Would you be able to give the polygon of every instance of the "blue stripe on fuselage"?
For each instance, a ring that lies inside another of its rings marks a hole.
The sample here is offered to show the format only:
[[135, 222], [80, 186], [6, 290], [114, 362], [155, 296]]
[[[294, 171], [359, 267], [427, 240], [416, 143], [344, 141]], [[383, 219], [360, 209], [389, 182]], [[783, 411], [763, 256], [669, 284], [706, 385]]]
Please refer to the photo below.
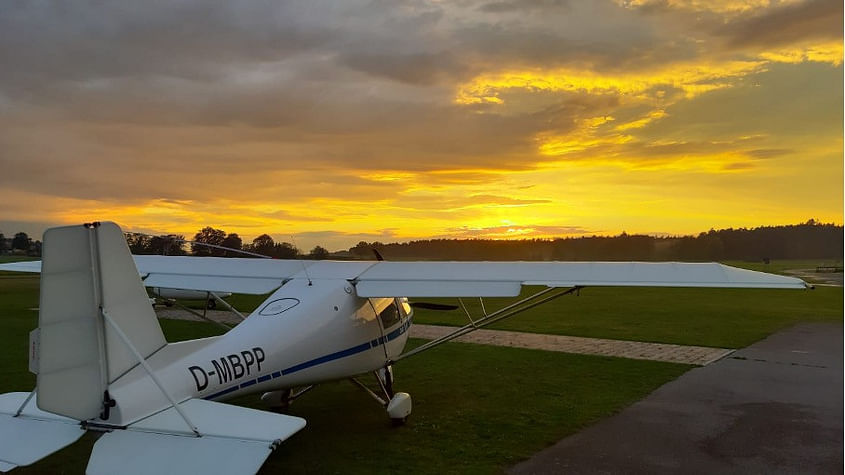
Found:
[[237, 384], [208, 396], [203, 399], [210, 400], [228, 394], [236, 390], [248, 387], [257, 383], [287, 375], [315, 366], [359, 353], [386, 343], [397, 338], [406, 332], [410, 327], [412, 323], [410, 317], [402, 325], [391, 332], [387, 335], [365, 343], [303, 362], [283, 370], [274, 372], [242, 383]]

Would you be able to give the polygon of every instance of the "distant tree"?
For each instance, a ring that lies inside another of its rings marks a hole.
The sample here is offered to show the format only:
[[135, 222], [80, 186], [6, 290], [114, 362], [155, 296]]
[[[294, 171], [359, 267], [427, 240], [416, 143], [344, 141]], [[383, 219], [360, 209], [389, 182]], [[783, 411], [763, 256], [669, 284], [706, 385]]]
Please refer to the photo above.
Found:
[[6, 239], [3, 233], [0, 233], [0, 254], [3, 254], [6, 250]]
[[254, 239], [252, 245], [251, 251], [260, 254], [268, 256], [272, 256], [274, 251], [275, 243], [271, 236], [266, 234], [262, 234]]
[[137, 233], [125, 233], [126, 241], [132, 255], [138, 255], [149, 254], [150, 237], [148, 235]]
[[367, 258], [372, 257], [372, 250], [371, 252], [372, 247], [367, 241], [361, 241], [353, 247], [349, 249], [349, 252], [359, 257], [363, 258]]
[[318, 245], [311, 250], [308, 255], [309, 259], [319, 260], [323, 260], [329, 258], [329, 251], [326, 249]]
[[[231, 233], [226, 236], [221, 245], [229, 248], [241, 250], [242, 248], [242, 240], [237, 233]], [[224, 251], [224, 255], [228, 257], [237, 257], [240, 253], [232, 251]]]
[[184, 235], [161, 235], [150, 237], [148, 249], [150, 254], [163, 255], [185, 255], [187, 254], [184, 248]]
[[138, 233], [125, 233], [127, 244], [130, 250], [133, 255], [183, 255], [187, 254], [184, 248], [184, 235], [162, 235], [154, 236]]
[[[226, 232], [222, 230], [213, 228], [209, 226], [202, 229], [197, 233], [195, 235], [193, 239], [196, 243], [203, 243], [212, 245], [221, 246], [226, 237]], [[194, 256], [220, 256], [224, 255], [224, 251], [220, 249], [193, 243], [191, 246], [191, 251]]]
[[18, 249], [26, 251], [30, 249], [32, 242], [26, 233], [22, 232], [18, 232], [14, 237], [12, 243], [12, 249]]
[[299, 256], [299, 252], [297, 248], [291, 244], [286, 242], [282, 242], [280, 243], [276, 243], [273, 250], [272, 256], [276, 258], [283, 259], [295, 259]]

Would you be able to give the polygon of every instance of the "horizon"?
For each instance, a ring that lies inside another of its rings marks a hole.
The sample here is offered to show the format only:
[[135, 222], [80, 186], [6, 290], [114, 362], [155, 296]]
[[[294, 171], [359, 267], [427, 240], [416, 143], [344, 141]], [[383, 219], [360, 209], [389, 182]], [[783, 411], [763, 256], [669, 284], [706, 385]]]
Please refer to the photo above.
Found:
[[[807, 225], [844, 227], [841, 223], [827, 223], [812, 219], [798, 223], [727, 228], [721, 228], [684, 234], [667, 234], [629, 233], [624, 230], [615, 234], [590, 234], [574, 236], [489, 238], [466, 237], [462, 238], [447, 237], [449, 238], [433, 237], [415, 238], [391, 241], [373, 241], [367, 243], [372, 244], [377, 242], [386, 245], [409, 243], [430, 240], [482, 240], [505, 241], [517, 241], [532, 240], [551, 241], [563, 239], [602, 238], [616, 238], [624, 236], [644, 236], [659, 239], [673, 239], [694, 238], [712, 231], [747, 230], [751, 231], [757, 229], [771, 227], [791, 227]], [[329, 248], [318, 242], [314, 241], [313, 245], [306, 247], [294, 246], [302, 254], [306, 254], [312, 249], [317, 246], [323, 247], [331, 253], [346, 252], [361, 241], [344, 248]], [[172, 233], [148, 234], [124, 230], [125, 234], [140, 234], [152, 237], [154, 236], [183, 235], [184, 239], [190, 241], [199, 230], [192, 233]], [[25, 232], [32, 241], [41, 241], [42, 232], [34, 235], [24, 231], [16, 231], [6, 234], [1, 227], [0, 232], [7, 239], [12, 239], [17, 232]], [[275, 236], [269, 233], [275, 243], [284, 243], [294, 244], [291, 239], [285, 239], [284, 235]], [[260, 235], [247, 237], [239, 235], [243, 245], [250, 244]], [[231, 233], [227, 230], [210, 226], [215, 229], [225, 231], [227, 235]], [[186, 242], [185, 247], [190, 249], [190, 244]]]
[[295, 5], [189, 1], [176, 6], [79, 4], [67, 10], [30, 2], [7, 5], [0, 19], [0, 56], [5, 72], [0, 83], [0, 231], [38, 236], [49, 226], [112, 220], [131, 233], [192, 235], [208, 224], [250, 240], [263, 233], [301, 248], [349, 249], [360, 241], [403, 242], [424, 239], [524, 239], [618, 234], [693, 235], [709, 229], [747, 228], [807, 222], [843, 224], [843, 3], [835, 0], [730, 0], [698, 2], [651, 0], [472, 1], [395, 4], [366, 1]]

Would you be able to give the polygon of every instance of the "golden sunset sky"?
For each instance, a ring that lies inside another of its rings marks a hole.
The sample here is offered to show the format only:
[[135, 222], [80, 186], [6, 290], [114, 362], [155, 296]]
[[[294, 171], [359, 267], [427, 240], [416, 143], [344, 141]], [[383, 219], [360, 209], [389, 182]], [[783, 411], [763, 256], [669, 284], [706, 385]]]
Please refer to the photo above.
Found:
[[720, 0], [356, 1], [302, 3], [219, 1], [86, 3], [5, 2], [0, 9], [0, 233], [24, 231], [37, 238], [46, 226], [112, 219], [132, 232], [193, 234], [206, 224], [242, 235], [246, 243], [263, 232], [307, 250], [318, 244], [335, 251], [363, 240], [388, 242], [431, 237], [519, 238], [628, 233], [687, 234], [718, 228], [798, 223], [811, 219], [843, 223], [843, 2], [839, 0]]

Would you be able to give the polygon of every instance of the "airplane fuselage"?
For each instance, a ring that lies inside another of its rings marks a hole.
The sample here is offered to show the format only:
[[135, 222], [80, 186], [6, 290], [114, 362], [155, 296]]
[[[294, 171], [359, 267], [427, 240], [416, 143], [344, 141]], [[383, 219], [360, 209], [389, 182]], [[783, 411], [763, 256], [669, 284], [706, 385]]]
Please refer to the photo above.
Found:
[[[399, 355], [405, 347], [413, 311], [404, 298], [359, 298], [353, 285], [345, 279], [322, 279], [312, 281], [297, 278], [288, 282], [272, 294], [244, 321], [223, 336], [171, 344], [149, 358], [150, 364], [176, 401], [198, 398], [219, 401], [251, 393], [273, 391], [345, 378], [383, 368], [391, 358]], [[121, 407], [121, 399], [151, 401], [154, 406], [168, 407], [167, 401], [141, 367], [136, 367], [110, 387], [110, 395], [117, 403], [108, 424], [128, 424], [151, 407]], [[137, 397], [143, 392], [148, 397]]]

